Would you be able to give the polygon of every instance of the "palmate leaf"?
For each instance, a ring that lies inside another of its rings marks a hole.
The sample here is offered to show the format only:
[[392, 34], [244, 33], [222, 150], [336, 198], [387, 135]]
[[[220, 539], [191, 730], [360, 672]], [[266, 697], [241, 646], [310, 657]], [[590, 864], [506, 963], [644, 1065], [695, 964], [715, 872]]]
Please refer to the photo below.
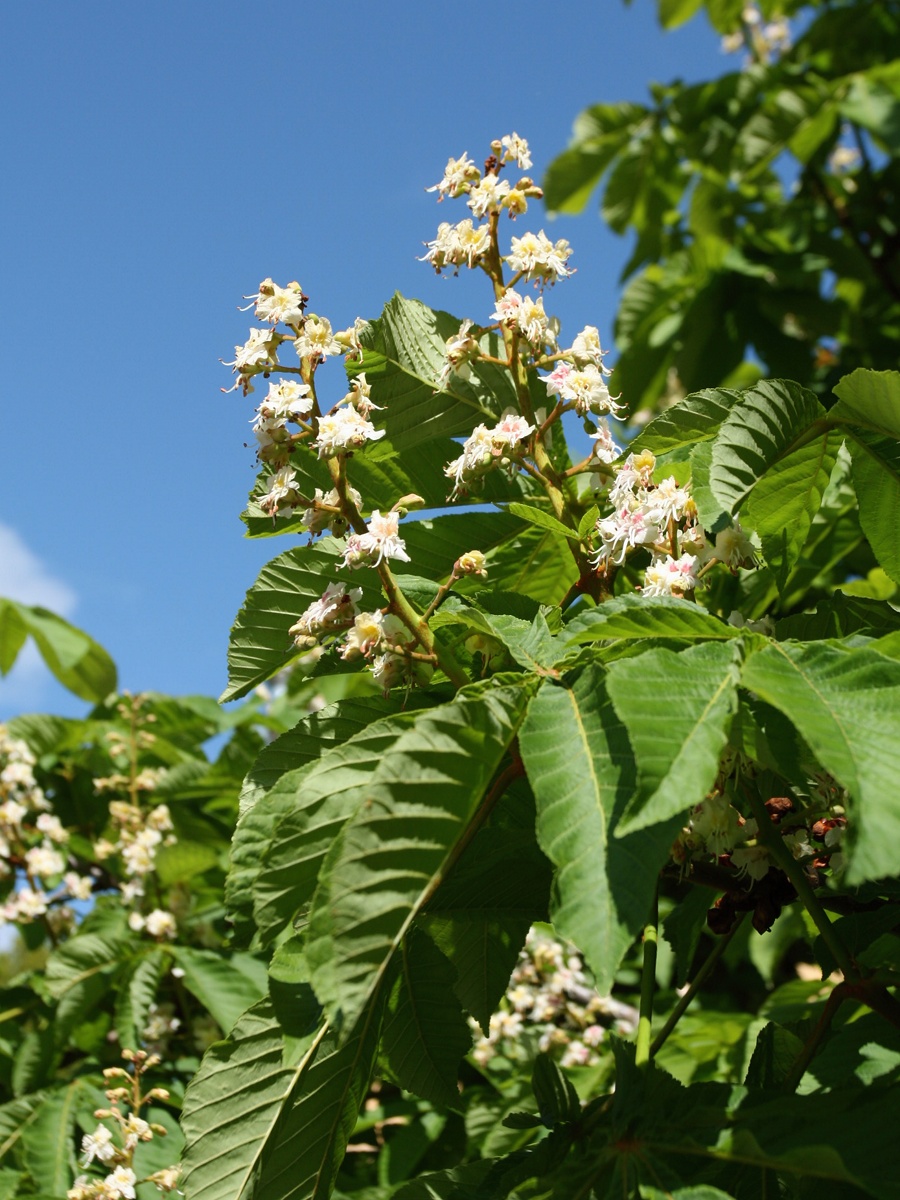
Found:
[[825, 411], [813, 393], [792, 382], [781, 380], [763, 381], [742, 393], [740, 401], [732, 410], [718, 431], [713, 446], [710, 473], [710, 487], [714, 497], [728, 513], [737, 512], [757, 483], [775, 463], [789, 451], [795, 442]]
[[338, 545], [329, 537], [313, 548], [299, 547], [288, 551], [266, 564], [248, 593], [231, 630], [228, 657], [228, 686], [220, 698], [222, 702], [239, 698], [282, 668], [299, 653], [288, 631], [312, 601], [319, 598], [330, 583], [339, 582], [364, 589], [360, 605], [371, 610], [382, 602], [377, 576], [373, 571], [363, 570], [355, 572], [351, 581], [348, 571], [339, 572]]
[[308, 952], [314, 990], [330, 1015], [350, 1030], [384, 976], [414, 918], [433, 895], [489, 811], [483, 803], [492, 780], [518, 730], [531, 692], [526, 680], [506, 683], [501, 678], [463, 690], [451, 703], [420, 713], [413, 726], [388, 749], [368, 788], [365, 806], [346, 824], [325, 860], [310, 917]]
[[227, 1040], [212, 1046], [185, 1094], [182, 1125], [186, 1141], [181, 1187], [189, 1200], [327, 1200], [371, 1075], [381, 1020], [381, 1004], [371, 1004], [354, 1035], [338, 1049], [327, 1024], [294, 1045], [287, 1057], [282, 1033], [269, 1000], [263, 1000], [245, 1013]]
[[619, 828], [619, 836], [680, 816], [707, 796], [717, 774], [719, 758], [727, 740], [731, 719], [737, 707], [740, 649], [738, 643], [712, 642], [693, 646], [679, 653], [664, 649], [649, 650], [638, 657], [610, 664], [607, 686], [612, 702], [626, 727], [639, 771], [638, 791], [625, 812]]
[[76, 695], [88, 701], [101, 702], [117, 687], [117, 674], [115, 664], [102, 646], [61, 617], [42, 607], [33, 607], [0, 597], [0, 674], [5, 675], [11, 668], [28, 636], [32, 637], [47, 667], [62, 684]]
[[404, 1089], [438, 1105], [451, 1106], [458, 1103], [457, 1073], [460, 1062], [471, 1046], [471, 1034], [454, 990], [455, 972], [451, 964], [425, 933], [412, 929], [405, 939], [393, 965], [396, 976], [389, 993], [382, 1037], [382, 1050], [393, 1075]]
[[[467, 436], [479, 423], [495, 424], [506, 409], [517, 406], [514, 386], [509, 372], [491, 363], [475, 362], [467, 380], [455, 373], [441, 383], [441, 375], [445, 365], [446, 341], [459, 333], [460, 320], [446, 312], [432, 310], [417, 300], [408, 300], [398, 293], [386, 305], [380, 318], [371, 322], [360, 338], [363, 348], [362, 363], [348, 363], [348, 371], [354, 375], [363, 370], [372, 389], [372, 400], [383, 407], [383, 423], [389, 441], [396, 451], [405, 451], [435, 437]], [[486, 334], [479, 340], [484, 351], [496, 358], [503, 349], [497, 334]]]
[[900, 775], [900, 665], [867, 648], [852, 653], [828, 644], [796, 645], [788, 643], [770, 646], [749, 658], [743, 669], [743, 684], [786, 715], [810, 747], [820, 762], [850, 793], [850, 859], [846, 877], [849, 885], [896, 874], [898, 840], [900, 836], [900, 806], [896, 783]]
[[537, 835], [542, 848], [557, 869], [552, 919], [559, 932], [573, 941], [584, 954], [603, 994], [611, 988], [620, 961], [648, 916], [657, 873], [665, 861], [673, 838], [672, 822], [625, 837], [614, 837], [623, 809], [635, 790], [634, 763], [627, 736], [606, 693], [603, 671], [591, 664], [559, 685], [546, 683], [532, 703], [520, 734], [521, 753], [537, 803]]
[[271, 940], [312, 897], [324, 857], [346, 821], [354, 814], [365, 796], [369, 782], [384, 754], [415, 719], [415, 711], [378, 719], [342, 745], [333, 748], [309, 766], [281, 777], [265, 801], [266, 812], [285, 813], [272, 829], [253, 887], [254, 917], [263, 944]]

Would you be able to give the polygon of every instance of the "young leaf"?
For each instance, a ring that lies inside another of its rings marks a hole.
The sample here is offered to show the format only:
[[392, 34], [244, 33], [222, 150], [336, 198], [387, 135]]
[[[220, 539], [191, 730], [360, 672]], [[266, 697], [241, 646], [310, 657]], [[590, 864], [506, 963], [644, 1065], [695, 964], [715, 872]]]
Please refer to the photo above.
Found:
[[349, 1030], [382, 979], [413, 919], [434, 893], [490, 809], [484, 804], [490, 784], [520, 725], [531, 690], [521, 684], [492, 684], [461, 692], [453, 702], [417, 715], [415, 723], [385, 754], [369, 788], [365, 806], [344, 827], [325, 862], [311, 912], [308, 952], [315, 992], [329, 1014], [340, 1017]]
[[576, 542], [580, 540], [580, 536], [578, 532], [564, 524], [551, 514], [543, 509], [521, 503], [513, 502], [507, 506], [509, 512], [515, 516], [540, 528], [554, 532], [568, 539]]
[[774, 644], [750, 657], [743, 669], [743, 684], [784, 713], [795, 726], [823, 766], [851, 793], [850, 819], [851, 852], [847, 875], [849, 885], [896, 874], [897, 848], [900, 843], [900, 806], [896, 785], [900, 772], [900, 665], [867, 648], [853, 653], [826, 644], [798, 645]]
[[638, 657], [610, 664], [607, 687], [613, 703], [627, 729], [639, 771], [639, 791], [627, 808], [618, 831], [618, 837], [683, 814], [705, 797], [717, 777], [719, 758], [726, 744], [731, 719], [737, 708], [737, 690], [740, 649], [734, 644], [712, 642], [691, 647], [679, 653], [664, 649], [650, 650]]
[[556, 1125], [577, 1120], [581, 1111], [580, 1101], [573, 1085], [563, 1074], [556, 1062], [547, 1053], [540, 1053], [535, 1057], [532, 1078], [532, 1087], [543, 1123], [549, 1128]]

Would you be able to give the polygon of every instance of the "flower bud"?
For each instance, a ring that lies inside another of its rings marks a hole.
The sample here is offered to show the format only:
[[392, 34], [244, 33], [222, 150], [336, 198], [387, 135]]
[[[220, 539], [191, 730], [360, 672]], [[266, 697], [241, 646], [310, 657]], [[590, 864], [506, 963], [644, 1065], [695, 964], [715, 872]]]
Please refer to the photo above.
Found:
[[486, 561], [484, 553], [477, 550], [473, 550], [462, 555], [455, 563], [454, 570], [458, 575], [474, 575], [483, 577], [487, 575]]

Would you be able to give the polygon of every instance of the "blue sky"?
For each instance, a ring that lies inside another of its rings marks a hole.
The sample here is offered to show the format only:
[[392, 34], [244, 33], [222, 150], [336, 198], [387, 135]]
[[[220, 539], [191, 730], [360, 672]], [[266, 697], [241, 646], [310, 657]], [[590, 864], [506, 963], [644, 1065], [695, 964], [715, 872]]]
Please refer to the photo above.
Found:
[[[0, 421], [0, 593], [61, 610], [110, 649], [126, 688], [218, 694], [224, 685], [228, 628], [261, 564], [288, 547], [287, 539], [247, 541], [238, 516], [255, 473], [249, 426], [254, 399], [221, 394], [231, 375], [220, 363], [247, 334], [249, 316], [236, 308], [264, 277], [299, 280], [317, 310], [338, 328], [377, 313], [395, 290], [476, 319], [487, 300], [461, 280], [439, 279], [417, 257], [441, 220], [463, 216], [425, 194], [451, 154], [483, 159], [491, 140], [515, 130], [531, 142], [536, 177], [567, 142], [575, 114], [594, 101], [643, 100], [650, 80], [709, 78], [727, 68], [715, 35], [701, 19], [667, 35], [658, 30], [653, 0], [500, 5], [412, 3], [265, 6], [228, 0], [146, 4], [20, 0], [3, 6], [0, 29], [3, 45], [0, 210], [5, 280], [0, 297], [6, 350]], [[549, 305], [571, 334], [590, 322], [609, 335], [627, 244], [605, 232], [594, 210], [580, 218], [559, 218], [546, 231], [572, 241], [578, 273], [554, 290]], [[84, 708], [27, 661], [0, 684], [0, 718], [38, 707], [76, 714]], [[338, 362], [327, 369], [338, 399], [344, 374]], [[519, 230], [548, 224], [533, 208]]]

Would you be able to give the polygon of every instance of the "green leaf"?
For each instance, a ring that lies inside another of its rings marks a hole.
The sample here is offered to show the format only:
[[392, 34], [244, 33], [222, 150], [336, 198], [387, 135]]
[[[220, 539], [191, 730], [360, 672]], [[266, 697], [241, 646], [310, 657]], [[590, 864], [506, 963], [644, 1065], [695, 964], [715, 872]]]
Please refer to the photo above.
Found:
[[32, 637], [47, 667], [64, 686], [82, 699], [100, 703], [117, 687], [117, 674], [115, 665], [106, 651], [89, 636], [57, 615], [42, 607], [29, 607], [12, 600], [0, 598], [0, 674], [7, 674], [24, 642], [23, 630]]
[[690, 449], [700, 442], [713, 438], [731, 411], [741, 400], [741, 392], [722, 388], [713, 388], [693, 393], [652, 420], [629, 445], [629, 450], [635, 454], [647, 449], [658, 456], [669, 454], [686, 448]]
[[238, 952], [227, 955], [186, 946], [172, 946], [171, 951], [183, 972], [183, 984], [206, 1008], [223, 1031], [227, 1033], [235, 1024], [242, 1013], [259, 1000], [266, 992], [266, 970], [264, 964], [250, 955]]
[[780, 460], [756, 485], [742, 514], [760, 536], [764, 556], [782, 592], [806, 542], [812, 519], [818, 511], [836, 461], [838, 438], [833, 431], [826, 429], [819, 437], [799, 447]]
[[37, 1090], [48, 1082], [48, 1075], [54, 1063], [56, 1046], [52, 1028], [27, 1030], [17, 1049], [13, 1061], [11, 1080], [13, 1093], [17, 1098]]
[[67, 1085], [48, 1093], [27, 1120], [22, 1132], [23, 1157], [25, 1166], [38, 1189], [50, 1196], [64, 1196], [72, 1183], [76, 1168], [74, 1149], [76, 1122], [90, 1124], [93, 1120], [93, 1110], [106, 1100], [102, 1092], [84, 1079], [77, 1079]]
[[599, 507], [595, 504], [590, 506], [584, 514], [579, 522], [578, 529], [578, 536], [580, 541], [586, 541], [588, 537], [594, 530], [600, 515]]
[[513, 502], [507, 506], [509, 512], [515, 516], [540, 528], [554, 532], [568, 539], [576, 542], [580, 540], [579, 533], [573, 529], [565, 525], [551, 514], [542, 509], [521, 503]]
[[659, 0], [659, 19], [664, 28], [674, 28], [688, 20], [696, 14], [703, 5], [703, 0]]
[[621, 836], [683, 814], [706, 797], [716, 778], [719, 760], [727, 741], [730, 724], [737, 707], [739, 646], [713, 642], [694, 646], [679, 653], [663, 649], [651, 650], [636, 658], [610, 664], [607, 688], [615, 708], [625, 725], [639, 769], [639, 790], [627, 808], [617, 834]]
[[532, 1087], [541, 1117], [543, 1123], [549, 1128], [565, 1123], [577, 1120], [581, 1112], [580, 1100], [571, 1082], [565, 1077], [554, 1059], [544, 1052], [535, 1056], [532, 1078]]
[[860, 368], [842, 378], [833, 389], [839, 400], [829, 411], [829, 420], [840, 425], [844, 423], [896, 439], [900, 439], [900, 371], [877, 371]]
[[887, 438], [857, 430], [849, 445], [852, 464], [852, 478], [859, 504], [859, 521], [880, 564], [895, 583], [900, 583], [900, 547], [896, 534], [896, 515], [900, 508], [900, 443], [893, 437]]
[[788, 644], [771, 645], [749, 658], [743, 669], [743, 683], [790, 719], [821, 763], [850, 792], [850, 857], [846, 881], [851, 884], [896, 874], [896, 849], [900, 836], [900, 804], [895, 783], [900, 774], [900, 665], [867, 648], [851, 653], [827, 644], [799, 645]]
[[724, 622], [696, 604], [677, 597], [660, 597], [649, 599], [636, 595], [623, 595], [576, 616], [566, 627], [570, 643], [582, 644], [609, 639], [673, 638], [689, 641], [729, 640], [742, 636], [738, 629]]
[[696, 445], [690, 453], [691, 479], [692, 496], [697, 506], [699, 521], [707, 533], [714, 536], [724, 528], [732, 523], [731, 518], [713, 492], [710, 482], [710, 474], [712, 466], [713, 442], [708, 440]]
[[404, 940], [395, 962], [397, 976], [389, 995], [382, 1037], [382, 1049], [393, 1075], [404, 1089], [438, 1105], [453, 1106], [459, 1103], [457, 1075], [460, 1062], [471, 1046], [471, 1034], [454, 991], [455, 970], [426, 934], [412, 930]]
[[633, 128], [647, 116], [647, 109], [631, 103], [595, 105], [581, 113], [576, 120], [572, 144], [551, 163], [543, 181], [545, 203], [549, 211], [572, 213], [581, 212], [614, 156], [628, 143]]
[[63, 1039], [72, 1027], [89, 1014], [98, 1001], [110, 988], [113, 977], [128, 960], [131, 947], [121, 938], [93, 933], [81, 933], [53, 951], [47, 961], [44, 977], [48, 993], [58, 1001], [56, 1013], [56, 1026], [58, 1037]]
[[[467, 436], [479, 423], [495, 424], [505, 410], [516, 405], [515, 389], [509, 372], [491, 363], [475, 362], [467, 380], [454, 373], [443, 383], [439, 382], [445, 365], [446, 341], [458, 334], [461, 320], [445, 312], [432, 310], [419, 301], [406, 299], [397, 292], [377, 319], [362, 334], [363, 360], [350, 366], [353, 375], [363, 370], [372, 389], [372, 400], [384, 408], [382, 424], [393, 449], [403, 452], [435, 437]], [[485, 353], [497, 358], [503, 350], [498, 334], [484, 334], [478, 341]]]
[[316, 999], [308, 980], [309, 972], [302, 938], [293, 936], [278, 946], [269, 965], [269, 992], [275, 1014], [285, 1034], [294, 1038], [302, 1038], [311, 1034], [318, 1025], [321, 1015], [321, 1008]]
[[181, 1187], [192, 1200], [328, 1200], [371, 1074], [380, 1024], [378, 1006], [370, 1007], [358, 1032], [339, 1049], [326, 1024], [299, 1044], [286, 1062], [281, 1031], [268, 1000], [262, 1000], [246, 1013], [226, 1041], [215, 1044], [207, 1053], [185, 1096], [182, 1124], [186, 1140]]
[[361, 607], [370, 609], [381, 605], [382, 599], [374, 572], [358, 571], [350, 581], [347, 571], [339, 572], [338, 547], [332, 539], [326, 539], [313, 548], [299, 547], [282, 554], [263, 567], [255, 583], [248, 592], [231, 630], [228, 658], [228, 686], [220, 698], [222, 702], [239, 698], [280, 670], [299, 653], [287, 631], [312, 601], [319, 598], [331, 582], [363, 587]]
[[412, 921], [442, 881], [487, 812], [481, 804], [523, 717], [530, 690], [520, 684], [499, 685], [493, 682], [462, 691], [452, 703], [418, 714], [413, 726], [386, 752], [368, 790], [365, 807], [346, 824], [326, 859], [311, 913], [308, 951], [314, 989], [329, 1014], [340, 1016], [349, 1030], [380, 983]]
[[713, 443], [710, 479], [711, 493], [727, 512], [734, 513], [738, 511], [757, 483], [775, 463], [791, 449], [796, 441], [825, 411], [813, 393], [788, 380], [764, 381], [745, 391], [720, 428]]
[[543, 531], [534, 526], [519, 527], [522, 531], [498, 543], [487, 554], [488, 577], [491, 587], [501, 591], [516, 593], [547, 605], [558, 605], [579, 575], [567, 540], [551, 531]]
[[399, 737], [415, 721], [415, 712], [385, 717], [364, 728], [350, 740], [325, 752], [318, 760], [282, 777], [265, 799], [265, 813], [285, 814], [275, 821], [253, 886], [254, 916], [263, 944], [269, 941], [311, 900], [325, 855], [346, 821], [350, 819], [362, 802], [377, 766]]
[[773, 1090], [783, 1085], [795, 1061], [803, 1048], [803, 1041], [793, 1033], [774, 1022], [768, 1022], [759, 1033], [754, 1050], [746, 1073], [745, 1085], [752, 1088]]
[[154, 949], [135, 961], [117, 990], [115, 1009], [115, 1026], [122, 1048], [139, 1049], [142, 1045], [151, 1007], [156, 1002], [159, 985], [171, 962], [170, 954], [160, 949]]
[[648, 917], [657, 871], [666, 860], [674, 832], [672, 825], [639, 831], [626, 839], [613, 837], [625, 805], [634, 791], [634, 764], [627, 736], [608, 699], [601, 669], [591, 664], [560, 685], [546, 683], [532, 702], [520, 735], [520, 749], [537, 803], [537, 835], [542, 848], [557, 869], [552, 917], [555, 928], [579, 947], [593, 971], [601, 994], [610, 991], [622, 957]]

